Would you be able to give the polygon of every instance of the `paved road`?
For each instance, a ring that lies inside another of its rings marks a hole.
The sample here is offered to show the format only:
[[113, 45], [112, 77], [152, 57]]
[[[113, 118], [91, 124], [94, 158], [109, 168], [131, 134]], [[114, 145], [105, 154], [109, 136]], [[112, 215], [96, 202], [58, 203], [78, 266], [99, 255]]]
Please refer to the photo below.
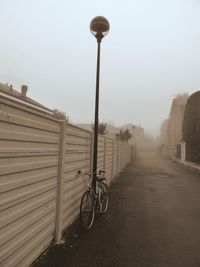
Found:
[[149, 267], [200, 267], [200, 174], [185, 169], [169, 161], [157, 159], [153, 154], [142, 155], [141, 157], [128, 168], [112, 186], [109, 193], [110, 197], [110, 205], [107, 215], [97, 218], [93, 228], [88, 232], [84, 232], [77, 230], [72, 236], [67, 238], [66, 244], [52, 249], [49, 256], [43, 259], [37, 266], [44, 267], [66, 267]]

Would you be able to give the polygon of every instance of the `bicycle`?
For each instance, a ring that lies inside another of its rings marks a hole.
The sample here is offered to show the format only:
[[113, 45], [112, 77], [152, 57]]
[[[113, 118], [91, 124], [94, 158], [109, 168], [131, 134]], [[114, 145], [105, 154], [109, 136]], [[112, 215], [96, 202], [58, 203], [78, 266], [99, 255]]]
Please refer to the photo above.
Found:
[[[106, 213], [106, 212], [108, 208], [108, 200], [107, 185], [105, 175], [104, 177], [105, 172], [101, 170], [100, 169], [99, 174], [96, 179], [96, 193], [92, 185], [92, 178], [94, 174], [89, 172], [84, 173], [80, 170], [79, 169], [78, 174], [82, 176], [83, 178], [84, 183], [87, 188], [87, 189], [83, 194], [81, 199], [80, 210], [80, 219], [83, 227], [87, 230], [89, 230], [92, 226], [94, 221], [95, 215], [95, 213], [102, 214]], [[88, 184], [86, 185], [85, 179], [85, 175], [89, 177]]]

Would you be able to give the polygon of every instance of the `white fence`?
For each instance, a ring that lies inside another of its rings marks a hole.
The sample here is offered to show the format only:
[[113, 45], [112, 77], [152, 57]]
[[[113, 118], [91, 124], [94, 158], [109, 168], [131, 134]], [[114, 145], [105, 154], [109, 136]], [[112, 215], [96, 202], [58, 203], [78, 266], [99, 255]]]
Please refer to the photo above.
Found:
[[[77, 177], [77, 170], [80, 169], [87, 171], [91, 169], [92, 157], [92, 132], [83, 129], [70, 124], [65, 121], [61, 121], [54, 119], [50, 116], [27, 107], [23, 107], [4, 99], [0, 99], [0, 266], [4, 267], [21, 266], [29, 266], [49, 245], [54, 240], [58, 242], [62, 237], [62, 233], [65, 228], [71, 224], [78, 215], [81, 196], [84, 190], [83, 181]], [[98, 149], [98, 168], [106, 169], [106, 175], [109, 182], [123, 169], [130, 160], [131, 156], [131, 149], [129, 145], [103, 136], [99, 136]]]

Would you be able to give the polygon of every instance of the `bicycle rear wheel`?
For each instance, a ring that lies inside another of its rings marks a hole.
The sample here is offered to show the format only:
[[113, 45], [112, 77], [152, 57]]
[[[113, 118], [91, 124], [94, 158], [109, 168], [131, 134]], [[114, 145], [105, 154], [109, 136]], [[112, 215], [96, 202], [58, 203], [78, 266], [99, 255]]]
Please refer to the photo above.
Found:
[[80, 211], [80, 217], [82, 225], [86, 230], [89, 230], [92, 226], [94, 221], [95, 211], [95, 200], [92, 194], [88, 191], [86, 191], [83, 195], [81, 200]]
[[100, 209], [100, 213], [106, 213], [106, 212], [108, 208], [108, 197], [107, 188], [103, 185], [99, 184], [99, 195]]

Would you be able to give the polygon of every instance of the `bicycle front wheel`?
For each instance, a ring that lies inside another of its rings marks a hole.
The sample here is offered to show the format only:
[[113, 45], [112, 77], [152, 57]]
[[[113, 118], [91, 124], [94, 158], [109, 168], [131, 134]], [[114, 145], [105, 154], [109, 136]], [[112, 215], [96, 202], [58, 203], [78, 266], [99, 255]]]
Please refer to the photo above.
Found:
[[99, 184], [99, 195], [100, 209], [100, 213], [106, 213], [106, 212], [108, 208], [108, 197], [107, 188], [103, 185]]
[[82, 225], [86, 230], [89, 230], [92, 226], [94, 221], [95, 211], [95, 200], [92, 194], [88, 191], [86, 191], [83, 195], [81, 200], [80, 211], [80, 217]]

